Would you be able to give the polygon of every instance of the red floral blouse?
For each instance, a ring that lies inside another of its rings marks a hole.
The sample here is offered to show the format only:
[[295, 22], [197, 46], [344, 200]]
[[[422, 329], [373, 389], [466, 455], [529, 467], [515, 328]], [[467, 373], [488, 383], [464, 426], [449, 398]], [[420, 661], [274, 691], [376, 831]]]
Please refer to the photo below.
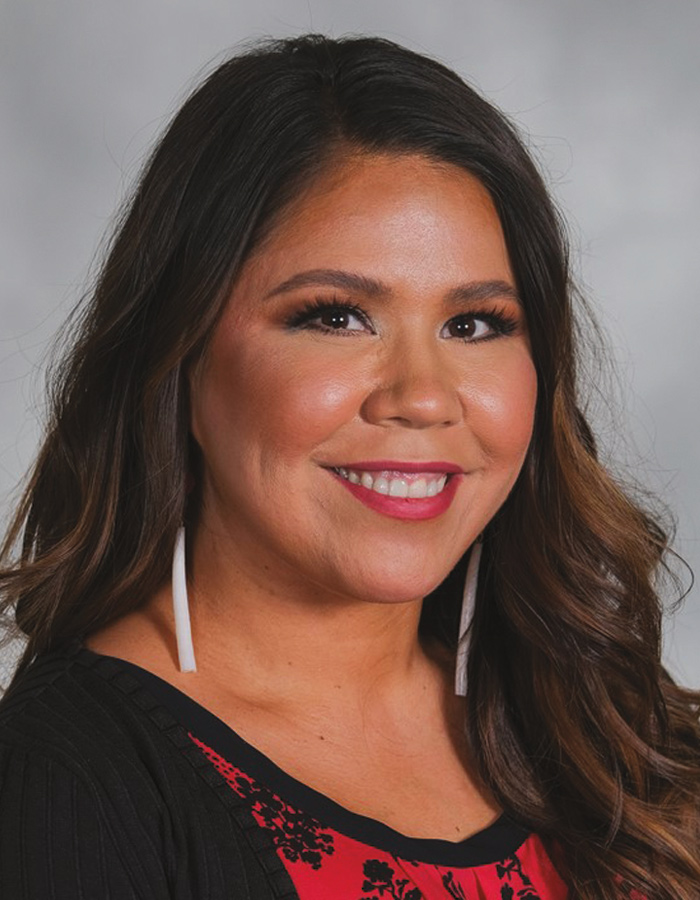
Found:
[[379, 822], [350, 812], [282, 772], [269, 760], [232, 732], [226, 738], [226, 754], [245, 764], [245, 771], [191, 733], [190, 737], [238, 795], [246, 799], [259, 826], [268, 830], [301, 900], [444, 900], [497, 900], [564, 900], [568, 892], [536, 835], [527, 833], [504, 815], [489, 827], [458, 843], [407, 837]]

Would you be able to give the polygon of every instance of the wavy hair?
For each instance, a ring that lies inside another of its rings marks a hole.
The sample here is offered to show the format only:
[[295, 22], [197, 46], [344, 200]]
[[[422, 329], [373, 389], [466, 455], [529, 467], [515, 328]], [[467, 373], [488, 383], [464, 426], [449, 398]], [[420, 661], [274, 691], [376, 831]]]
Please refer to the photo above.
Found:
[[[184, 104], [159, 142], [126, 208], [93, 289], [73, 323], [78, 337], [51, 378], [51, 417], [38, 460], [4, 544], [0, 579], [3, 611], [28, 640], [15, 679], [36, 656], [96, 630], [142, 604], [166, 581], [177, 526], [197, 511], [186, 490], [186, 471], [197, 462], [188, 430], [187, 367], [201, 357], [242, 264], [304, 187], [346, 153], [416, 154], [469, 171], [487, 187], [497, 208], [529, 327], [538, 385], [535, 431], [523, 471], [506, 503], [488, 527], [470, 662], [464, 725], [482, 777], [506, 811], [547, 839], [574, 897], [609, 900], [637, 891], [652, 900], [691, 900], [700, 894], [700, 695], [676, 687], [660, 663], [661, 604], [655, 585], [669, 542], [659, 523], [619, 486], [597, 459], [593, 437], [577, 399], [577, 345], [565, 231], [524, 143], [503, 115], [443, 65], [382, 39], [308, 36], [257, 45], [219, 66]], [[420, 628], [453, 644], [459, 610], [458, 567], [425, 602]]]

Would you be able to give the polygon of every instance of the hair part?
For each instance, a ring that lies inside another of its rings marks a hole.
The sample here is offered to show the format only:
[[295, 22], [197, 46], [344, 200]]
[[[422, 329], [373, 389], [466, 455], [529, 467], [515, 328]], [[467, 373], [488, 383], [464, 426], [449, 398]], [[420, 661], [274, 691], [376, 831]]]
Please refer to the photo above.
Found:
[[[44, 445], [2, 550], [1, 607], [28, 639], [16, 678], [36, 657], [95, 631], [145, 603], [167, 579], [176, 531], [182, 520], [196, 519], [197, 493], [187, 496], [187, 471], [199, 464], [189, 430], [188, 373], [201, 357], [243, 264], [315, 178], [353, 154], [414, 154], [470, 172], [488, 189], [498, 213], [528, 323], [538, 386], [535, 432], [523, 471], [510, 496], [487, 530], [464, 722], [482, 777], [506, 810], [557, 845], [563, 871], [577, 898], [614, 900], [624, 885], [656, 899], [692, 900], [700, 883], [700, 758], [699, 695], [679, 689], [660, 667], [661, 606], [653, 581], [669, 543], [662, 528], [616, 484], [597, 460], [592, 434], [577, 401], [575, 328], [565, 232], [537, 170], [512, 124], [447, 67], [385, 40], [369, 38], [334, 40], [310, 34], [296, 39], [267, 42], [222, 64], [185, 103], [160, 140], [120, 222], [92, 295], [86, 301], [75, 345], [51, 380], [52, 412]], [[460, 565], [425, 602], [421, 629], [453, 644], [458, 614]]]

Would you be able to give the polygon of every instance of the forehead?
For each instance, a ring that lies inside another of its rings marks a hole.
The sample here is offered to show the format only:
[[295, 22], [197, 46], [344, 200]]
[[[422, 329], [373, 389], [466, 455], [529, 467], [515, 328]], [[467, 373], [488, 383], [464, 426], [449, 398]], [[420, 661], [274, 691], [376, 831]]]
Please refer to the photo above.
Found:
[[412, 281], [414, 287], [437, 288], [440, 282], [446, 290], [449, 282], [484, 278], [512, 280], [502, 228], [490, 194], [475, 176], [458, 167], [414, 155], [383, 155], [363, 154], [342, 159], [314, 180], [288, 205], [267, 236], [244, 265], [239, 284], [247, 284], [252, 278], [261, 285], [271, 280], [294, 277], [295, 272], [315, 268], [350, 269], [379, 280], [397, 283]]

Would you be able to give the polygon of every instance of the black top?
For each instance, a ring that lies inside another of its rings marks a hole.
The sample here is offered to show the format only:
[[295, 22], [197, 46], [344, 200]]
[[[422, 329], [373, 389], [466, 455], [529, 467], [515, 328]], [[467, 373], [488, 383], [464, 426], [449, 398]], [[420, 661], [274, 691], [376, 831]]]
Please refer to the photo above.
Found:
[[475, 866], [506, 857], [524, 842], [528, 833], [503, 816], [494, 825], [461, 842], [409, 838], [379, 822], [350, 812], [287, 774], [208, 711], [169, 684], [137, 666], [75, 646], [36, 661], [0, 705], [0, 899], [9, 900], [113, 898], [117, 900], [174, 898], [192, 900], [297, 900], [296, 891], [268, 833], [255, 821], [247, 801], [230, 788], [189, 736], [188, 731], [227, 758], [236, 760], [250, 775], [337, 830], [402, 857], [458, 866]]

